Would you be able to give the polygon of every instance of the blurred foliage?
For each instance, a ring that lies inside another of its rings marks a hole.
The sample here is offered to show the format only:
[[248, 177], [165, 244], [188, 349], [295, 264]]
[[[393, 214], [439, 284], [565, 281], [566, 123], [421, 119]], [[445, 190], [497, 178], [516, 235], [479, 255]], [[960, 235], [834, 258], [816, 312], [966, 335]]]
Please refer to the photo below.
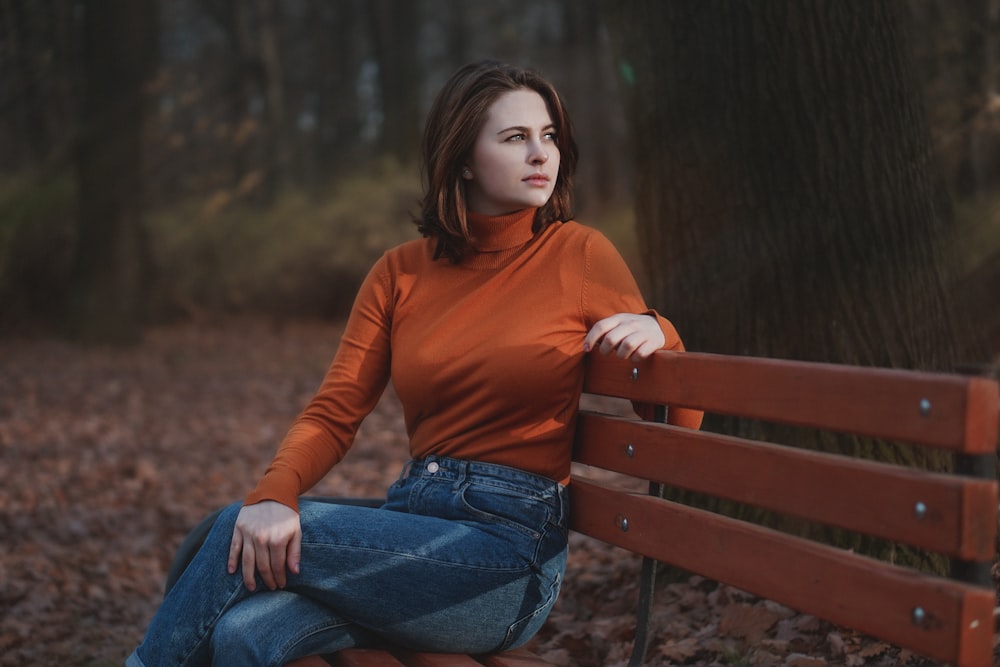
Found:
[[53, 325], [60, 319], [64, 295], [71, 269], [76, 208], [76, 184], [72, 170], [67, 164], [60, 171], [28, 170], [0, 180], [0, 331], [29, 320], [36, 324]]
[[[190, 197], [148, 212], [144, 220], [153, 263], [153, 289], [145, 309], [148, 320], [157, 321], [185, 318], [203, 322], [217, 316], [256, 312], [276, 317], [344, 317], [366, 272], [386, 249], [419, 236], [411, 218], [419, 209], [420, 185], [417, 170], [388, 159], [368, 169], [338, 181], [327, 188], [285, 188], [264, 208], [254, 201], [251, 187], [220, 190], [205, 197]], [[59, 172], [26, 174], [0, 181], [0, 330], [31, 330], [34, 326], [59, 325], [61, 299], [70, 279], [77, 185], [69, 169]], [[623, 204], [580, 219], [605, 233], [634, 267], [638, 261], [631, 207]]]
[[328, 190], [287, 189], [278, 194], [272, 204], [264, 209], [223, 190], [206, 199], [190, 199], [150, 213], [146, 218], [154, 264], [154, 285], [161, 315], [182, 314], [199, 320], [217, 313], [256, 311], [276, 315], [331, 317], [345, 315], [360, 284], [372, 264], [389, 247], [418, 236], [410, 217], [418, 208], [420, 190], [416, 172], [387, 161], [367, 173], [344, 178]]
[[991, 196], [982, 196], [954, 200], [957, 226], [957, 245], [963, 274], [974, 272], [1000, 252], [1000, 193], [996, 193]]

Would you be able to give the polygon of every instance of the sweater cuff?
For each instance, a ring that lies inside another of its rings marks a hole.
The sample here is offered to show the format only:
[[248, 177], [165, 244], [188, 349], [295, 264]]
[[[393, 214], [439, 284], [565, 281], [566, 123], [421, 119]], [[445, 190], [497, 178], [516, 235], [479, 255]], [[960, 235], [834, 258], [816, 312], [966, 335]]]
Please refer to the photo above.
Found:
[[274, 469], [268, 471], [260, 481], [255, 489], [248, 494], [244, 500], [244, 505], [252, 505], [267, 500], [278, 502], [289, 507], [295, 511], [299, 512], [298, 499], [299, 478], [297, 474], [290, 470]]

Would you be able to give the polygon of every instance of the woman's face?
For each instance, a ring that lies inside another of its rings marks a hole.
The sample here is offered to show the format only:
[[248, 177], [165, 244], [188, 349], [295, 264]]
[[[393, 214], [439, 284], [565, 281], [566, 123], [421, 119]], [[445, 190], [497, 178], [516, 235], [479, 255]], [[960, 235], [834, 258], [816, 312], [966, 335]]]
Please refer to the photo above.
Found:
[[534, 91], [522, 89], [501, 94], [489, 108], [485, 122], [478, 136], [470, 158], [462, 175], [467, 181], [467, 198], [469, 209], [473, 212], [486, 215], [500, 215], [531, 207], [541, 207], [549, 200], [555, 187], [560, 163], [560, 155], [550, 114], [542, 97]]

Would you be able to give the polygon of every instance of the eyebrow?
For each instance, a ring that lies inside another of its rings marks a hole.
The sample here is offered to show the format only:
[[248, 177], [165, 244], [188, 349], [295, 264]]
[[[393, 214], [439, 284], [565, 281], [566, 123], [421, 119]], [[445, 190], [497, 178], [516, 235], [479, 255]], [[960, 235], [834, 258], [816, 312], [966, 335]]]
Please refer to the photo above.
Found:
[[[507, 132], [514, 131], [523, 132], [525, 133], [530, 131], [530, 128], [526, 126], [514, 126], [505, 128], [497, 132], [497, 135], [503, 134]], [[555, 126], [554, 123], [550, 123], [542, 128], [542, 132], [550, 130], [555, 130]]]

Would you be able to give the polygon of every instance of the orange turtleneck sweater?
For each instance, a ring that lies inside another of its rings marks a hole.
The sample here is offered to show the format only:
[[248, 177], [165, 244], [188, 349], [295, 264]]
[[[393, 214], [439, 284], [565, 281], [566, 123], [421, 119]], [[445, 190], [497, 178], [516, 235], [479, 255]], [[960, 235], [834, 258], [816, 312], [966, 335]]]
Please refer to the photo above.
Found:
[[[363, 418], [374, 408], [390, 378], [402, 403], [412, 457], [421, 458], [431, 454], [503, 464], [562, 481], [569, 476], [574, 423], [582, 386], [583, 338], [595, 322], [618, 312], [648, 313], [658, 318], [666, 338], [665, 349], [684, 349], [672, 324], [646, 307], [629, 269], [609, 241], [598, 232], [573, 222], [553, 223], [537, 235], [532, 232], [534, 208], [499, 217], [468, 216], [475, 246], [458, 265], [445, 259], [433, 260], [434, 239], [419, 239], [389, 250], [373, 267], [359, 291], [338, 350], [317, 394], [295, 421], [258, 486], [246, 498], [247, 505], [271, 499], [297, 509], [297, 497], [318, 482], [346, 453]], [[670, 421], [697, 427], [701, 414], [678, 410]]]

